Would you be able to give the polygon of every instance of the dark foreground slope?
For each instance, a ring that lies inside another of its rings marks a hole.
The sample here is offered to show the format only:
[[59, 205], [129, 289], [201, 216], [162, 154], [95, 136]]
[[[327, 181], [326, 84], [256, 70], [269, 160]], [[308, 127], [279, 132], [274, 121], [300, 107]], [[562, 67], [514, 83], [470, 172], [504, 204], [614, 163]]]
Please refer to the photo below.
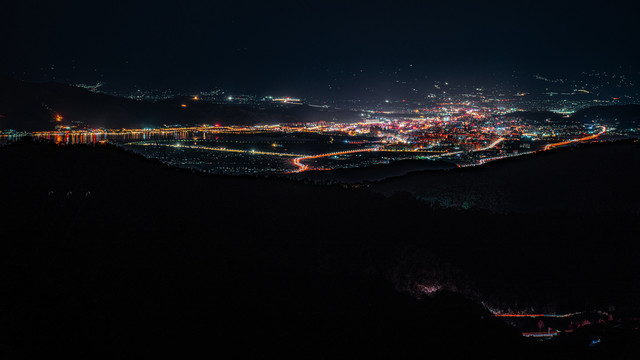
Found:
[[[24, 142], [0, 149], [2, 213], [2, 332], [0, 351], [10, 357], [61, 354], [88, 357], [123, 357], [204, 351], [212, 355], [267, 357], [404, 357], [431, 354], [459, 357], [489, 353], [495, 358], [521, 358], [579, 354], [590, 350], [581, 345], [544, 347], [522, 341], [517, 331], [503, 324], [474, 302], [487, 297], [481, 291], [528, 297], [532, 303], [566, 302], [563, 306], [602, 301], [630, 311], [638, 298], [637, 245], [614, 237], [604, 251], [596, 245], [604, 231], [587, 227], [593, 218], [569, 218], [543, 225], [550, 220], [428, 210], [412, 199], [386, 198], [361, 191], [319, 187], [272, 179], [213, 177], [170, 168], [111, 147], [62, 147]], [[536, 248], [547, 246], [544, 242], [533, 244], [526, 234], [513, 237], [517, 229], [529, 223], [560, 233], [546, 238], [560, 241], [568, 233], [583, 237], [584, 248], [571, 252], [579, 259], [560, 257], [568, 248], [557, 242], [554, 257], [537, 258]], [[464, 296], [446, 291], [416, 299], [417, 284], [458, 290]], [[614, 236], [638, 225], [627, 218], [614, 218], [608, 223]], [[633, 338], [603, 355], [629, 354]], [[566, 273], [538, 272], [553, 265]], [[591, 262], [610, 255], [618, 258], [612, 261]], [[587, 270], [586, 280], [575, 282]], [[616, 275], [616, 282], [602, 283]]]
[[623, 212], [640, 213], [640, 191], [637, 186], [640, 181], [640, 141], [631, 141], [582, 145], [493, 162], [483, 166], [445, 171], [429, 171], [417, 172], [371, 184], [370, 188], [376, 191], [389, 194], [400, 191], [407, 191], [430, 203], [445, 206], [488, 209], [497, 212], [537, 212], [553, 210], [558, 211], [593, 212]]
[[330, 171], [322, 170], [311, 170], [291, 175], [291, 178], [311, 180], [315, 182], [324, 182], [331, 181], [345, 183], [357, 183], [383, 180], [388, 178], [401, 176], [413, 172], [427, 170], [437, 170], [452, 169], [456, 167], [456, 164], [444, 161], [416, 160], [411, 159], [398, 161], [387, 164], [380, 164], [364, 167], [336, 169]]

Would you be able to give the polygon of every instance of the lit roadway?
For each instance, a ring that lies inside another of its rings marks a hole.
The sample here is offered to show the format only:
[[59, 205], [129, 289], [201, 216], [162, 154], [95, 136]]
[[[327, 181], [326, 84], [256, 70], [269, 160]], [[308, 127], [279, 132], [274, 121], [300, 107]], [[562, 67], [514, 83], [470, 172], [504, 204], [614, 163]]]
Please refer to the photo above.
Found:
[[601, 130], [599, 133], [588, 136], [582, 138], [565, 141], [557, 143], [549, 144], [544, 147], [544, 151], [549, 150], [555, 147], [566, 145], [571, 143], [592, 140], [597, 138], [601, 135], [606, 132], [606, 127], [604, 126], [600, 126]]
[[158, 146], [162, 146], [180, 148], [186, 148], [213, 151], [241, 153], [259, 155], [277, 156], [294, 157], [298, 157], [303, 156], [298, 154], [285, 153], [271, 152], [252, 150], [229, 149], [222, 147], [212, 147], [193, 145], [171, 144], [154, 144], [134, 142], [125, 145]]
[[[601, 131], [595, 134], [587, 136], [582, 138], [574, 139], [552, 144], [548, 144], [543, 148], [543, 152], [549, 150], [555, 147], [561, 146], [573, 143], [591, 140], [598, 138], [601, 135], [606, 132], [606, 127], [600, 125]], [[523, 152], [514, 154], [507, 154], [489, 158], [480, 159], [477, 163], [473, 164], [468, 164], [460, 166], [465, 167], [483, 165], [488, 162], [505, 158], [510, 157], [519, 156], [527, 154], [535, 153], [537, 151], [531, 151], [527, 152]], [[486, 150], [498, 144], [493, 142], [492, 146], [486, 148], [481, 150]], [[505, 140], [502, 138], [497, 140], [500, 141]]]
[[535, 318], [539, 317], [560, 318], [566, 318], [571, 317], [582, 314], [582, 312], [572, 312], [574, 313], [562, 314], [519, 314], [503, 313], [499, 313], [501, 314], [494, 313], [494, 316], [498, 317], [509, 318]]
[[301, 161], [320, 158], [324, 157], [349, 154], [364, 152], [377, 151], [378, 147], [373, 148], [361, 149], [346, 151], [338, 152], [308, 156], [304, 156], [293, 159], [293, 163], [298, 169], [292, 172], [296, 173], [301, 172], [308, 170], [309, 166], [301, 163]]
[[[293, 163], [298, 169], [292, 172], [297, 173], [305, 171], [309, 169], [308, 165], [302, 163], [302, 161], [321, 158], [330, 156], [341, 155], [364, 152], [378, 151], [379, 147], [374, 147], [376, 148], [371, 148], [354, 150], [339, 152], [330, 153], [311, 156], [306, 156], [298, 157], [293, 160]], [[491, 143], [485, 147], [472, 151], [475, 152], [488, 150], [493, 148], [506, 139], [502, 137]], [[458, 151], [439, 155], [438, 157], [446, 156], [461, 153], [464, 151]]]
[[[582, 312], [573, 312], [575, 313], [561, 314], [530, 314], [498, 313], [494, 313], [494, 316], [502, 318], [561, 318], [569, 318], [578, 315], [582, 314]], [[550, 327], [547, 331], [531, 332], [524, 332], [521, 334], [525, 337], [532, 337], [536, 338], [541, 337], [547, 338], [557, 336], [560, 332], [557, 330], [553, 330], [552, 331]]]
[[473, 152], [483, 151], [488, 150], [493, 148], [506, 139], [503, 137], [501, 137], [491, 143], [487, 146], [486, 147], [475, 150]]
[[[474, 152], [485, 151], [493, 148], [506, 139], [503, 137], [501, 137], [499, 138], [488, 145], [484, 147], [479, 149], [473, 150], [470, 152]], [[450, 152], [438, 155], [432, 156], [429, 158], [437, 157], [441, 157], [454, 155], [463, 153], [465, 151], [463, 150], [459, 150], [461, 151]]]

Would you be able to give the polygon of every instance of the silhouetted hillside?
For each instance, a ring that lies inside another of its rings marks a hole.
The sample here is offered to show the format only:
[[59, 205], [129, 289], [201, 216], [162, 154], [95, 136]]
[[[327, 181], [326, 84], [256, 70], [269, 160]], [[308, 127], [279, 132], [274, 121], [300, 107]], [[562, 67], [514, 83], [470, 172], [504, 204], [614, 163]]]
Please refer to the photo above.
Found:
[[579, 123], [590, 124], [595, 123], [611, 125], [624, 129], [640, 127], [640, 105], [634, 104], [622, 105], [595, 106], [579, 110], [567, 117], [562, 114], [549, 111], [520, 111], [507, 114], [506, 117], [518, 117], [533, 124], [539, 124], [547, 121], [553, 123]]
[[634, 104], [630, 105], [604, 106], [597, 106], [577, 111], [571, 115], [571, 118], [585, 123], [592, 122], [617, 125], [623, 129], [632, 128], [638, 128], [640, 125], [640, 105]]
[[[522, 216], [430, 209], [406, 196], [387, 197], [337, 186], [323, 187], [279, 179], [213, 176], [172, 168], [110, 146], [57, 146], [26, 141], [0, 148], [0, 195], [3, 209], [0, 257], [3, 270], [3, 305], [0, 311], [4, 328], [0, 351], [10, 357], [52, 354], [79, 357], [182, 354], [203, 351], [210, 355], [225, 354], [240, 357], [368, 357], [403, 358], [426, 354], [457, 358], [490, 354], [495, 358], [545, 358], [567, 349], [535, 346], [470, 299], [505, 306], [532, 306], [541, 311], [562, 311], [616, 304], [621, 314], [632, 314], [639, 295], [638, 245], [620, 235], [638, 228], [637, 217], [621, 214], [609, 216], [597, 213], [580, 216], [549, 214]], [[421, 286], [443, 290], [430, 296], [420, 291]]]
[[640, 212], [640, 192], [636, 185], [640, 175], [640, 143], [636, 141], [583, 145], [578, 145], [563, 149], [492, 162], [483, 166], [445, 171], [423, 171], [371, 184], [372, 190], [389, 194], [399, 191], [408, 191], [426, 202], [447, 207], [481, 208], [497, 212], [534, 212], [555, 210], [585, 212], [594, 211], [613, 211]]
[[[345, 122], [357, 120], [357, 114], [310, 107], [305, 105], [278, 108], [260, 109], [247, 106], [233, 106], [209, 103], [204, 101], [197, 101], [185, 97], [156, 102], [140, 101], [91, 92], [87, 90], [57, 83], [28, 83], [0, 77], [0, 119], [0, 129], [31, 130], [51, 130], [57, 123], [73, 125], [77, 121], [91, 128], [130, 128], [159, 127], [165, 124], [197, 124], [248, 125], [298, 122], [331, 121], [336, 117]], [[57, 114], [63, 118], [59, 123], [54, 120]]]
[[387, 164], [381, 164], [364, 167], [337, 169], [329, 171], [319, 170], [313, 171], [307, 171], [292, 175], [293, 178], [314, 180], [315, 181], [326, 181], [348, 183], [356, 183], [368, 181], [377, 181], [393, 177], [401, 176], [416, 171], [452, 169], [458, 167], [454, 164], [446, 161], [416, 160], [411, 159], [398, 161]]

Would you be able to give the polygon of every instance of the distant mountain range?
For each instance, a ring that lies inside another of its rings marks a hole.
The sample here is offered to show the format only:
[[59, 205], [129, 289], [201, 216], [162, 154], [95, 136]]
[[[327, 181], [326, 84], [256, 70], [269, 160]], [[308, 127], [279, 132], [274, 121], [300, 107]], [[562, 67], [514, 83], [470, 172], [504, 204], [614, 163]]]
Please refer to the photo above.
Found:
[[[281, 107], [260, 108], [256, 106], [216, 104], [192, 99], [188, 97], [179, 97], [156, 102], [136, 100], [92, 92], [82, 88], [58, 83], [30, 83], [4, 77], [0, 79], [0, 130], [11, 129], [29, 131], [54, 129], [56, 124], [85, 126], [89, 128], [132, 128], [159, 127], [166, 124], [196, 125], [200, 124], [241, 125], [275, 124], [282, 123], [301, 123], [323, 121], [352, 122], [360, 119], [359, 114], [351, 111], [317, 108], [306, 105], [288, 105]], [[518, 116], [534, 123], [550, 120], [556, 122], [606, 122], [627, 128], [636, 127], [640, 124], [640, 105], [620, 105], [616, 106], [596, 106], [581, 110], [568, 117], [557, 113], [546, 111], [531, 111], [511, 113], [507, 116]]]
[[132, 128], [159, 127], [165, 124], [197, 125], [195, 124], [248, 125], [326, 121], [335, 121], [349, 122], [359, 119], [358, 114], [351, 112], [316, 108], [305, 105], [293, 105], [281, 107], [263, 108], [242, 105], [234, 106], [195, 100], [188, 97], [180, 97], [157, 102], [141, 101], [92, 92], [85, 89], [58, 83], [29, 83], [7, 78], [0, 78], [0, 129], [33, 130], [53, 130], [56, 124], [76, 124], [80, 122], [90, 128]]

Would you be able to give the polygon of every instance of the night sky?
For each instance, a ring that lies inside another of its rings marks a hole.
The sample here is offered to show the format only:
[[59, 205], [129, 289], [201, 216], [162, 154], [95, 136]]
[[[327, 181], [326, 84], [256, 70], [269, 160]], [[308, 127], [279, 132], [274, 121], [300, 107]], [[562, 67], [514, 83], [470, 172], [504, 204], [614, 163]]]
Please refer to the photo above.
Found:
[[166, 88], [182, 91], [222, 88], [247, 92], [327, 96], [340, 91], [355, 97], [362, 89], [381, 87], [395, 80], [419, 82], [438, 80], [471, 81], [506, 76], [513, 72], [550, 73], [593, 69], [638, 68], [640, 28], [637, 7], [627, 2], [584, 1], [568, 3], [560, 1], [519, 1], [496, 3], [476, 1], [372, 1], [348, 4], [336, 1], [244, 1], [210, 2], [168, 1], [113, 3], [109, 1], [39, 1], [23, 1], [2, 5], [3, 54], [0, 58], [0, 73], [25, 80], [93, 83], [103, 80], [111, 90]]

